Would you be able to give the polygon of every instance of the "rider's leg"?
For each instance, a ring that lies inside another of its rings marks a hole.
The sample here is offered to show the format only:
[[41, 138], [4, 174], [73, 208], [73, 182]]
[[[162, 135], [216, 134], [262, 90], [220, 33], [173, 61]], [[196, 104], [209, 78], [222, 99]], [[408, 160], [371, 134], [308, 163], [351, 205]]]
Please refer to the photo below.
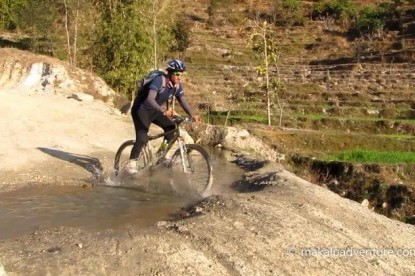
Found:
[[[157, 117], [154, 121], [154, 123], [160, 127], [165, 131], [163, 132], [167, 132], [172, 130], [175, 129], [176, 125], [175, 124], [171, 119], [166, 116], [162, 114], [161, 114], [157, 116]], [[170, 133], [166, 135], [165, 136], [165, 140], [169, 142], [174, 136], [174, 133]]]
[[136, 136], [135, 142], [130, 155], [130, 159], [134, 159], [138, 158], [142, 148], [148, 141], [148, 135], [149, 127], [151, 123], [153, 115], [152, 117], [151, 111], [145, 110], [140, 108], [131, 112], [134, 124]]

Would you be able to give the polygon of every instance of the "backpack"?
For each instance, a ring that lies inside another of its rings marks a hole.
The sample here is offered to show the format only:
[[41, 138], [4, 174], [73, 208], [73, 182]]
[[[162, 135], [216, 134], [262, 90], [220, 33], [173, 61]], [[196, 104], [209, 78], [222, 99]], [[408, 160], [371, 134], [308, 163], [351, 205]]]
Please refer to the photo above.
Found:
[[[147, 76], [137, 81], [137, 85], [135, 93], [135, 98], [132, 104], [132, 108], [133, 108], [137, 105], [147, 97], [148, 85], [157, 77], [161, 75], [165, 75], [166, 74], [162, 71], [158, 70], [153, 70], [149, 72]], [[162, 77], [162, 85], [159, 91], [157, 91], [158, 93], [163, 89], [166, 87], [167, 83], [166, 77]], [[176, 84], [174, 95], [176, 95], [179, 86], [177, 85]], [[174, 109], [174, 98], [173, 98], [171, 103]], [[169, 103], [167, 100], [166, 105], [167, 110], [169, 107]]]
[[[163, 71], [157, 70], [153, 70], [149, 72], [148, 75], [140, 80], [137, 81], [137, 85], [135, 93], [136, 98], [137, 98], [143, 94], [145, 92], [148, 85], [152, 81], [157, 77], [165, 74]], [[160, 90], [164, 88], [166, 85], [166, 78], [163, 78], [163, 82]]]

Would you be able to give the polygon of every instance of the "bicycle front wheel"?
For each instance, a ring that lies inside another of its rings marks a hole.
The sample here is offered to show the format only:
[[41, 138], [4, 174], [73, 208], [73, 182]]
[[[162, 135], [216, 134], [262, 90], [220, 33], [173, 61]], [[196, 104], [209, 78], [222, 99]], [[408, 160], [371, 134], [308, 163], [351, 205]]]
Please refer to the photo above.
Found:
[[193, 191], [200, 195], [206, 195], [211, 188], [213, 180], [212, 168], [209, 155], [203, 147], [195, 144], [185, 144], [186, 151], [183, 157], [181, 155], [180, 148], [176, 150], [171, 159], [169, 167], [173, 172], [171, 180], [172, 185], [175, 190], [180, 193], [184, 189]]

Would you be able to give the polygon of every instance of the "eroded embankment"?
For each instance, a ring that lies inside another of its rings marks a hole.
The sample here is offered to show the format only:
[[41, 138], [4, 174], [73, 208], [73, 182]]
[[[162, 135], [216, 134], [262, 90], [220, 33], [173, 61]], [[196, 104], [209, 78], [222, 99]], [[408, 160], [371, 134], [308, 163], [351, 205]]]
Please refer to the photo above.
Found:
[[64, 95], [71, 96], [81, 101], [97, 99], [100, 99], [110, 103], [117, 97], [114, 91], [109, 87], [105, 83], [102, 79], [93, 74], [79, 69], [57, 59], [11, 48], [0, 48], [0, 89], [6, 90], [24, 91], [31, 94], [38, 93], [60, 94]]
[[307, 157], [302, 157], [298, 155], [290, 156], [289, 164], [291, 170], [318, 185], [323, 186], [343, 197], [348, 198], [361, 203], [371, 209], [390, 218], [397, 219], [406, 223], [415, 224], [415, 194], [413, 188], [412, 182], [415, 178], [415, 164], [397, 164], [393, 165], [381, 164], [359, 164], [336, 161], [323, 161]]

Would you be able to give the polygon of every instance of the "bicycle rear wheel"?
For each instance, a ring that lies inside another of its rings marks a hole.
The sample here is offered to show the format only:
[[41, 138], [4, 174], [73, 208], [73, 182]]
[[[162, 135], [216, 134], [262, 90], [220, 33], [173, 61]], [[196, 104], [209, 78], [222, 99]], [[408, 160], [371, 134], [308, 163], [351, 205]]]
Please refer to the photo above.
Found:
[[186, 152], [183, 161], [181, 156], [180, 149], [177, 149], [173, 155], [169, 164], [169, 167], [173, 172], [171, 179], [171, 184], [176, 191], [180, 193], [183, 188], [187, 189], [191, 189], [192, 192], [195, 192], [199, 195], [205, 195], [211, 188], [213, 180], [212, 169], [210, 158], [206, 150], [201, 146], [194, 144], [185, 144]]
[[[114, 166], [113, 166], [115, 174], [116, 175], [124, 174], [126, 171], [127, 166], [130, 160], [129, 158], [130, 156], [131, 150], [133, 146], [135, 141], [133, 140], [129, 140], [125, 142], [124, 142], [119, 148], [116, 153], [114, 161]], [[137, 163], [137, 169], [139, 172], [145, 168], [151, 161], [151, 159], [150, 161], [151, 156], [147, 150], [147, 146], [144, 146], [138, 158], [136, 159]]]

